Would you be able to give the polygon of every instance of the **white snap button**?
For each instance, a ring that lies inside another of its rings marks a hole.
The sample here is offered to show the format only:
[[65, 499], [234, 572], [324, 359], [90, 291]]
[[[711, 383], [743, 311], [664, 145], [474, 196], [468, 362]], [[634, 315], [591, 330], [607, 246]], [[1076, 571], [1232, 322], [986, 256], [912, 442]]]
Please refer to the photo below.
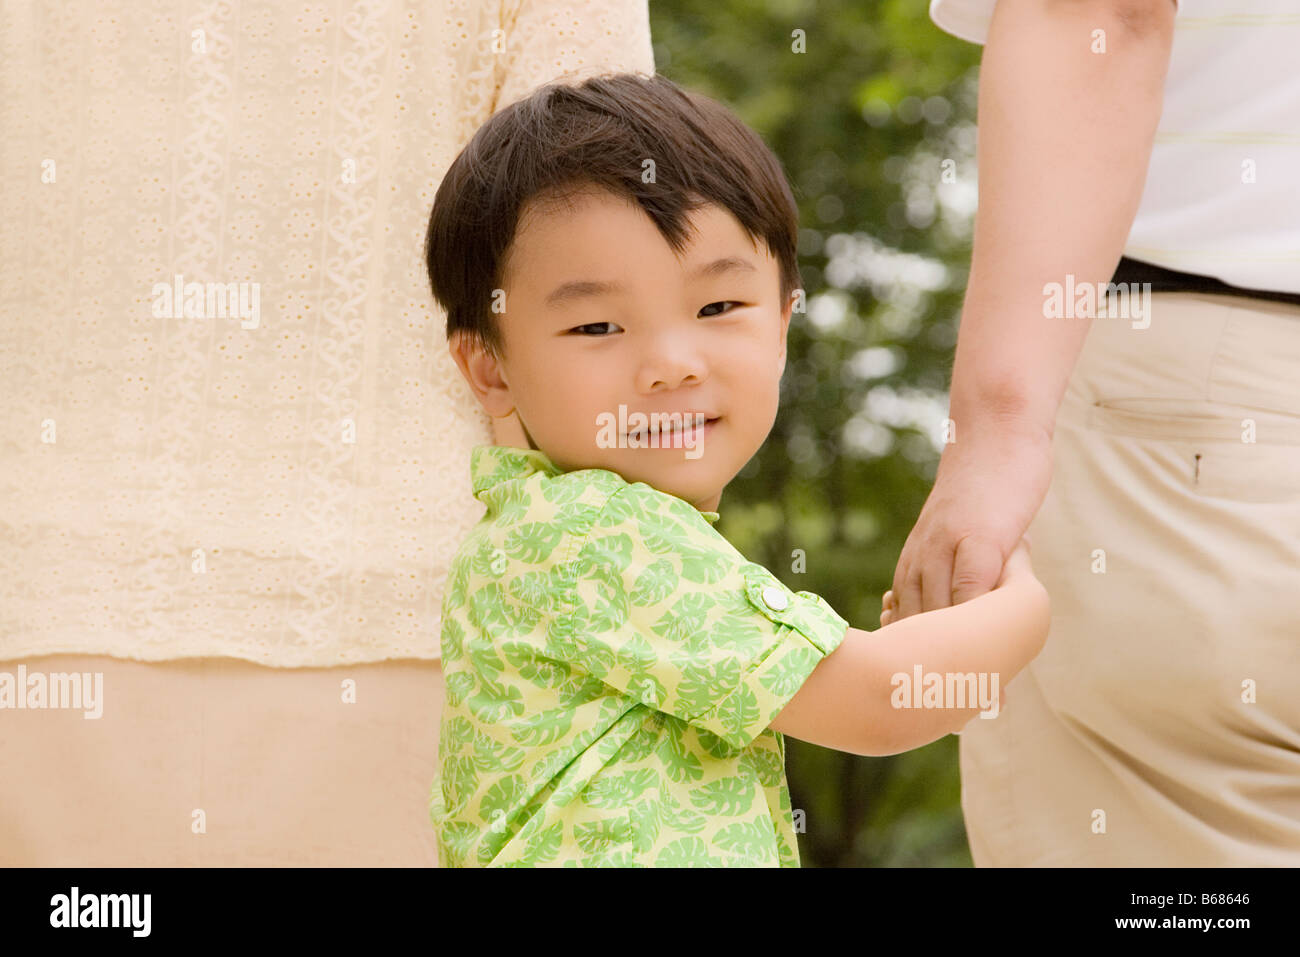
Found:
[[763, 601], [772, 609], [777, 611], [784, 610], [788, 605], [788, 599], [786, 595], [782, 590], [775, 586], [766, 586], [762, 592]]

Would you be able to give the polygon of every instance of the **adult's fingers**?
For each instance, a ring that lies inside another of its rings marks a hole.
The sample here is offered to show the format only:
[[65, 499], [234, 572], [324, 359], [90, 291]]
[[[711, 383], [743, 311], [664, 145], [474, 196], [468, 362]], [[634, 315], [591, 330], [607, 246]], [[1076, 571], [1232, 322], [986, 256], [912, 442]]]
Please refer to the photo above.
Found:
[[953, 569], [954, 548], [941, 538], [932, 541], [922, 560], [921, 583], [921, 606], [919, 610], [923, 612], [948, 607], [952, 602], [950, 585]]
[[892, 588], [895, 603], [892, 620], [897, 621], [919, 612], [922, 604], [920, 568], [914, 557], [918, 549], [916, 541], [909, 537], [905, 545], [896, 568]]
[[991, 539], [977, 535], [967, 535], [957, 543], [952, 565], [951, 592], [952, 604], [959, 604], [990, 591], [997, 583], [1003, 567], [1004, 557], [1000, 546]]

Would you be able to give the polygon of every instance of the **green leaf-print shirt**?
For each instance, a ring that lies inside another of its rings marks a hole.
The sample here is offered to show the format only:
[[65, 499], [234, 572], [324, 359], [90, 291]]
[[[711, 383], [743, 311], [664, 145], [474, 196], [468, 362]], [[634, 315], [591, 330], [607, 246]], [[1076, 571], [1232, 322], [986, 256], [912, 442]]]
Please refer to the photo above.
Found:
[[712, 527], [719, 513], [700, 511], [684, 500], [601, 468], [563, 472], [541, 451], [483, 445], [471, 452], [471, 487], [488, 511], [461, 545], [450, 567], [442, 609], [441, 649], [447, 693], [441, 728], [441, 765], [432, 786], [430, 808], [443, 866], [799, 866], [799, 858], [784, 767], [784, 737], [767, 727], [821, 660], [841, 643], [848, 625], [818, 594], [792, 591], [761, 565], [748, 561]]

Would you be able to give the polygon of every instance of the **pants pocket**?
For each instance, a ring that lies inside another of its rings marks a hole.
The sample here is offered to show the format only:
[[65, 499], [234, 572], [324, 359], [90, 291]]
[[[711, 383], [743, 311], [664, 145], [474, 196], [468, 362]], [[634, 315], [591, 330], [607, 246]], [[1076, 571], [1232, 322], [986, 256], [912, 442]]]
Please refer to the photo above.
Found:
[[1300, 416], [1272, 409], [1193, 400], [1158, 398], [1116, 398], [1095, 401], [1088, 409], [1087, 424], [1094, 431], [1141, 440], [1178, 444], [1188, 459], [1192, 487], [1199, 495], [1245, 502], [1273, 503], [1300, 502]]

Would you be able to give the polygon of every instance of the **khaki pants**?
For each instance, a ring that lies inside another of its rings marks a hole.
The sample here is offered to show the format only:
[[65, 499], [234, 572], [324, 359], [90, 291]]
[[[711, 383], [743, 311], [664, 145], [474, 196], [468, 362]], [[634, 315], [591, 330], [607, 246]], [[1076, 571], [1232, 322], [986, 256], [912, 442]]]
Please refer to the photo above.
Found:
[[[102, 672], [102, 718], [86, 719], [82, 710], [0, 709], [0, 865], [13, 866], [438, 866], [435, 836], [428, 818], [429, 788], [437, 770], [439, 725], [445, 691], [439, 662], [406, 660], [332, 668], [273, 669], [229, 657], [145, 663], [100, 656], [57, 655], [0, 662], [0, 672], [55, 673]], [[346, 702], [348, 679], [355, 683], [355, 703]]]
[[961, 800], [976, 866], [1300, 866], [1300, 307], [1227, 297], [1179, 293], [1154, 295], [1149, 329], [1118, 318], [1096, 319], [1063, 401], [1054, 440], [1054, 474], [1048, 497], [1029, 529], [1033, 566], [1052, 597], [1052, 628], [1044, 651], [1012, 684], [1007, 709], [995, 720], [972, 720], [960, 736]]

